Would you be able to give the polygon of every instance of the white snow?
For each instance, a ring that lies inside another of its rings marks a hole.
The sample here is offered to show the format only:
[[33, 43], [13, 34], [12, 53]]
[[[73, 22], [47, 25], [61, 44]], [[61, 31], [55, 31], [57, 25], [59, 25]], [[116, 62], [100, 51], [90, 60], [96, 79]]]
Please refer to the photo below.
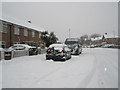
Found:
[[[35, 48], [37, 47], [26, 45], [28, 44], [14, 44], [13, 46], [9, 47], [8, 51], [9, 50], [20, 49], [24, 47], [25, 47], [25, 50], [29, 50], [31, 48]], [[15, 46], [16, 46], [16, 47], [15, 48]]]
[[120, 38], [119, 35], [107, 34], [109, 35], [104, 35], [105, 38]]
[[61, 48], [68, 45], [63, 44], [52, 44], [48, 47], [52, 48], [53, 47], [57, 48]]
[[78, 56], [71, 56], [73, 57], [69, 60], [65, 62], [56, 61], [50, 60], [45, 60], [45, 54], [32, 56], [27, 56], [11, 59], [13, 60], [2, 60], [2, 75], [3, 75], [2, 79], [3, 79], [2, 83], [2, 87], [5, 88], [117, 88], [118, 86], [118, 50], [116, 49], [96, 48], [84, 48], [82, 54]]

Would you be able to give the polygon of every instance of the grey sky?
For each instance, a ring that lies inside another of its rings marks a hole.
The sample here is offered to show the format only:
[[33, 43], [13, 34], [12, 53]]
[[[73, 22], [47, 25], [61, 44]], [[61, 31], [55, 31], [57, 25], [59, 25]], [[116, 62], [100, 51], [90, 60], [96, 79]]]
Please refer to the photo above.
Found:
[[112, 34], [113, 32], [114, 31], [117, 35], [118, 29], [118, 3], [116, 2], [102, 2], [104, 3], [98, 2], [65, 2], [55, 2], [57, 3], [51, 2], [44, 2], [46, 3], [41, 2], [31, 3], [30, 2], [24, 3], [20, 2], [14, 3], [16, 2], [12, 2], [10, 3], [3, 3], [2, 6], [3, 6], [2, 11], [3, 15], [7, 14], [7, 15], [18, 18], [19, 19], [28, 22], [26, 21], [31, 20], [32, 22], [32, 24], [42, 27], [50, 32], [52, 31], [56, 32], [55, 33], [61, 41], [64, 41], [66, 37], [67, 38], [69, 34], [68, 33], [70, 27], [71, 31], [71, 37], [79, 37], [82, 35], [87, 34], [89, 35], [95, 33], [103, 34], [107, 32], [108, 34]]

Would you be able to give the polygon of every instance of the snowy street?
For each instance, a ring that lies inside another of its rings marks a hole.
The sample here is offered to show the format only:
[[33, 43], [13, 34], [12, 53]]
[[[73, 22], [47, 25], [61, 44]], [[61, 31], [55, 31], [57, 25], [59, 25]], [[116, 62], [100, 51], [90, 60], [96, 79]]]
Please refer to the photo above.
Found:
[[64, 62], [50, 60], [46, 60], [45, 58], [45, 54], [38, 55], [32, 56], [27, 56], [15, 58], [11, 60], [3, 60], [0, 63], [1, 64], [2, 63], [2, 88], [118, 88], [118, 49], [98, 48], [83, 48], [83, 53], [78, 56], [76, 55], [72, 55], [72, 58]]

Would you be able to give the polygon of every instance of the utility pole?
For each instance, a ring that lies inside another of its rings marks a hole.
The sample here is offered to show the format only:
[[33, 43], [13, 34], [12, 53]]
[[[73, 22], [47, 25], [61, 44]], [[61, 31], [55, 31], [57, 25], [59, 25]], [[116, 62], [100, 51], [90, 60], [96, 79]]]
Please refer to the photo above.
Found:
[[70, 34], [70, 27], [69, 30], [69, 39], [71, 37]]

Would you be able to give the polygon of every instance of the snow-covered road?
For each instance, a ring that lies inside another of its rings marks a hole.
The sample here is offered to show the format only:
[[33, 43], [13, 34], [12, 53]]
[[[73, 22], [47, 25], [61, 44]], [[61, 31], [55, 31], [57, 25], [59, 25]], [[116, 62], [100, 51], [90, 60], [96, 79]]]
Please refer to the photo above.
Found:
[[34, 56], [27, 56], [11, 59], [13, 60], [6, 61], [8, 60], [3, 60], [2, 63], [2, 87], [5, 88], [117, 88], [118, 86], [118, 50], [116, 49], [95, 48], [94, 48], [85, 48], [87, 49], [83, 49], [83, 53], [81, 55], [77, 56], [72, 56], [72, 58], [70, 60], [63, 62], [48, 60], [46, 62], [45, 58], [45, 54]]

